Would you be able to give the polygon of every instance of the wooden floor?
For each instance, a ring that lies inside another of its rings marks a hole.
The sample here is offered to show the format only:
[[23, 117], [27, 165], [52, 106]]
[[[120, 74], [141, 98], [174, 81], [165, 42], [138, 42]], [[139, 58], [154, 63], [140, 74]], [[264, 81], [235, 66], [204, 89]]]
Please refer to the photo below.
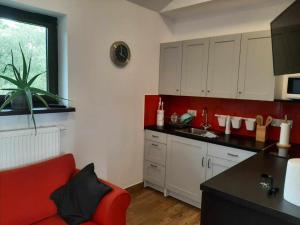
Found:
[[131, 192], [132, 202], [129, 208], [127, 216], [127, 225], [200, 225], [200, 210], [194, 207], [177, 200], [171, 197], [164, 198], [163, 194], [148, 188], [142, 189], [140, 188]]

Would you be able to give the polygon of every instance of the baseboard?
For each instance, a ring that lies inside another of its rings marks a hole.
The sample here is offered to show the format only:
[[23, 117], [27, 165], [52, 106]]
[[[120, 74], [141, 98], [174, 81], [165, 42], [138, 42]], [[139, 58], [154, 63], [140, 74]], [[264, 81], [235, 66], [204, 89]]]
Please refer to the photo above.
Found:
[[144, 184], [145, 183], [142, 182], [138, 183], [129, 187], [126, 188], [126, 190], [130, 193], [134, 193], [139, 191], [143, 189], [144, 188]]

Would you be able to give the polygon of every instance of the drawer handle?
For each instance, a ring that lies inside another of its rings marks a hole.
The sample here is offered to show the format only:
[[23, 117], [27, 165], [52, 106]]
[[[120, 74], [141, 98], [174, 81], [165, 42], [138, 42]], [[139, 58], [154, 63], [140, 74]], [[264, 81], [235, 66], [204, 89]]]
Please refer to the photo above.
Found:
[[159, 167], [158, 166], [151, 164], [150, 165], [151, 167], [155, 168]]
[[154, 144], [152, 144], [152, 146], [157, 147], [160, 145]]
[[212, 168], [210, 166], [211, 159], [209, 157], [208, 162], [208, 168]]
[[234, 157], [238, 157], [240, 156], [235, 154], [229, 153], [226, 154], [229, 156]]
[[159, 138], [159, 136], [153, 135], [151, 136], [154, 138]]

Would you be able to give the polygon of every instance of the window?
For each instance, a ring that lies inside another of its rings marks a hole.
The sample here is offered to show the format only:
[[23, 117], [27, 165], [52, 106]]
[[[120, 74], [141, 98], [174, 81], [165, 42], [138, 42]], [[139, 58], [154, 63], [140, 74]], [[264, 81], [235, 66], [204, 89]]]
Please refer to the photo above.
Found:
[[[45, 72], [45, 75], [40, 76], [35, 82], [35, 86], [42, 89], [47, 90], [54, 94], [58, 94], [58, 59], [57, 28], [57, 18], [21, 10], [0, 5], [0, 72], [1, 74], [5, 66], [5, 65], [11, 62], [11, 55], [10, 51], [13, 50], [14, 56], [15, 64], [22, 66], [22, 64], [19, 47], [19, 42], [21, 45], [27, 59], [27, 61], [31, 55], [32, 59], [31, 76], [41, 72]], [[11, 87], [10, 84], [1, 79], [0, 82], [0, 88], [7, 88]], [[7, 93], [6, 91], [0, 91], [0, 104], [4, 99], [4, 98]], [[11, 75], [13, 74], [8, 72], [4, 75]], [[50, 99], [47, 100], [51, 102]]]

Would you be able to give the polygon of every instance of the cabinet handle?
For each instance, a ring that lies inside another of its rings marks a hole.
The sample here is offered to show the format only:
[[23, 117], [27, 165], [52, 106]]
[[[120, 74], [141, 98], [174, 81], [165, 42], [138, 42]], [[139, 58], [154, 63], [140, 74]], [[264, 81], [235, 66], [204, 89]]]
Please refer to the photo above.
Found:
[[156, 144], [152, 144], [152, 146], [157, 147], [159, 146]]
[[242, 91], [239, 91], [238, 94], [241, 95], [242, 93]]
[[158, 166], [151, 164], [150, 165], [151, 167], [155, 168], [159, 167]]
[[209, 157], [208, 162], [208, 168], [212, 168], [210, 166], [210, 163], [211, 159]]
[[151, 136], [154, 138], [160, 138], [158, 136], [154, 135]]
[[207, 90], [207, 93], [210, 93], [210, 90]]
[[202, 90], [200, 91], [203, 93], [206, 91]]
[[238, 157], [240, 156], [235, 154], [229, 153], [226, 154], [229, 156], [234, 157]]
[[205, 157], [202, 157], [202, 167], [204, 167], [204, 161]]
[[176, 89], [176, 92], [179, 92], [179, 89]]

